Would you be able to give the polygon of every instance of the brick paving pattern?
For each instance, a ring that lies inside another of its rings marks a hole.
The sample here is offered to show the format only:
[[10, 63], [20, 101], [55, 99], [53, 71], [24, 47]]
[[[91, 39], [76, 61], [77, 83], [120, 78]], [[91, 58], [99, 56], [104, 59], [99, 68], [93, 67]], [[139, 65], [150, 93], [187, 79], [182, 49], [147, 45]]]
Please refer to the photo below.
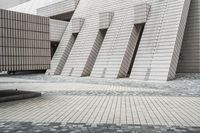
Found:
[[[77, 132], [165, 132], [181, 132], [196, 133], [200, 132], [199, 128], [200, 126], [200, 97], [197, 96], [198, 93], [192, 95], [184, 93], [181, 96], [177, 95], [175, 91], [166, 89], [137, 87], [130, 87], [110, 85], [103, 85], [83, 83], [78, 83], [60, 82], [56, 83], [44, 82], [31, 79], [32, 80], [17, 78], [9, 78], [9, 84], [6, 79], [2, 79], [0, 89], [18, 89], [22, 90], [39, 91], [43, 93], [42, 97], [37, 98], [4, 103], [0, 103], [0, 131], [3, 132], [41, 132], [52, 132], [54, 131], [61, 132], [65, 131], [70, 132], [72, 131]], [[57, 127], [52, 125], [57, 124]]]

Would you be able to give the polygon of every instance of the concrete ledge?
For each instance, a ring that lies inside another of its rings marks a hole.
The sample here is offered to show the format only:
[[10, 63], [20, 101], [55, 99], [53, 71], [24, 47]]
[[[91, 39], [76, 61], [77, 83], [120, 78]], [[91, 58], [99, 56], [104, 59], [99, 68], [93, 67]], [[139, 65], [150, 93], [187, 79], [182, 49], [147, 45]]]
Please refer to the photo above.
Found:
[[18, 100], [33, 98], [41, 96], [41, 93], [37, 92], [20, 91], [16, 90], [1, 90], [0, 93], [0, 103], [5, 102], [13, 101]]

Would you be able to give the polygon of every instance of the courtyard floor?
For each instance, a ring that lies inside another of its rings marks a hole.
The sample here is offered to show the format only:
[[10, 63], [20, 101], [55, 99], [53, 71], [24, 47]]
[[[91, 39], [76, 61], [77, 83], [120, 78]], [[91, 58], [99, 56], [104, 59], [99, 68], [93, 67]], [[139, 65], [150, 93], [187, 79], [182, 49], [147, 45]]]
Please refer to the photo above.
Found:
[[8, 77], [9, 76], [0, 76], [0, 90], [7, 89], [17, 89], [21, 90], [42, 92], [42, 97], [5, 103], [0, 103], [0, 132], [65, 132], [181, 132], [189, 132], [200, 133], [200, 80], [199, 75], [193, 76], [192, 79], [182, 74], [176, 81], [164, 82], [134, 82], [128, 79], [107, 80], [103, 79], [79, 78], [66, 78], [58, 76], [53, 77], [49, 77], [38, 74], [34, 75], [20, 75]]

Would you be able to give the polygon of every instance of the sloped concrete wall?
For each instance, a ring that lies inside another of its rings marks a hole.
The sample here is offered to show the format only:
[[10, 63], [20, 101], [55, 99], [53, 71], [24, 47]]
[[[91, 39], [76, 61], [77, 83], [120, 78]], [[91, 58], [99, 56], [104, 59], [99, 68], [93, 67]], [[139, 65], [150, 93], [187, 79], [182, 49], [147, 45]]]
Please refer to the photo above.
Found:
[[[79, 5], [73, 17], [80, 17], [85, 18], [85, 22], [81, 31], [78, 36], [63, 70], [63, 75], [69, 75], [69, 74], [73, 68], [72, 76], [82, 76], [82, 75], [86, 68], [86, 64], [90, 59], [90, 55], [94, 46], [99, 29], [99, 13], [104, 12], [115, 12], [110, 26], [108, 30], [95, 63], [94, 67], [92, 71], [91, 76], [96, 77], [101, 77], [104, 72], [104, 68], [108, 69], [104, 77], [110, 77], [117, 78], [126, 52], [128, 52], [127, 48], [131, 38], [132, 32], [134, 25], [134, 2], [131, 0], [119, 1], [111, 0], [107, 1], [99, 0], [85, 0], [79, 2]], [[134, 47], [134, 43], [133, 45], [132, 47]], [[130, 57], [125, 57], [128, 58]]]
[[37, 9], [37, 14], [42, 16], [49, 17], [59, 15], [64, 13], [71, 12], [75, 10], [77, 5], [77, 1], [73, 0], [61, 0], [63, 1], [59, 1], [55, 3], [42, 7]]
[[143, 35], [139, 47], [133, 67], [131, 75], [131, 78], [137, 80], [167, 80], [172, 79], [175, 77], [177, 65], [178, 63], [180, 50], [181, 48], [183, 36], [190, 4], [190, 0], [176, 0], [178, 1], [170, 0], [165, 1], [156, 1], [150, 4], [151, 8], [147, 22], [145, 26]]
[[200, 1], [198, 0], [192, 0], [191, 3], [190, 9], [185, 32], [183, 40], [183, 44], [182, 46], [180, 58], [177, 72], [190, 73], [199, 73], [200, 71]]
[[61, 38], [62, 38], [63, 34], [65, 31], [68, 24], [68, 22], [64, 21], [62, 21], [58, 20], [50, 19], [50, 41], [55, 42], [60, 42]]
[[46, 74], [49, 75], [60, 75], [63, 69], [63, 67], [65, 64], [66, 60], [67, 60], [73, 46], [73, 43], [70, 42], [74, 42], [74, 38], [72, 38], [71, 23], [69, 23], [64, 33], [63, 34], [63, 35], [56, 51], [51, 62], [51, 68], [48, 70], [47, 70]]
[[[52, 74], [61, 74], [67, 76], [89, 76], [94, 77], [117, 78], [126, 77], [130, 66], [133, 55], [135, 51], [136, 45], [139, 40], [139, 36], [142, 31], [142, 27], [134, 25], [134, 5], [141, 3], [145, 1], [135, 0], [126, 0], [122, 1], [110, 0], [106, 1], [102, 0], [81, 0], [72, 18], [73, 19], [82, 18], [84, 19], [84, 23], [77, 37], [72, 47], [71, 38], [73, 33], [72, 28], [72, 22], [69, 23], [63, 36], [60, 44], [52, 61]], [[176, 0], [178, 1], [170, 0], [148, 0], [147, 3], [151, 6], [139, 47], [133, 66], [131, 76], [130, 78], [137, 80], [166, 80], [173, 79], [175, 76], [183, 37], [190, 4], [190, 0]], [[101, 46], [95, 50], [98, 40], [101, 40], [101, 36], [99, 36], [99, 14], [103, 12], [113, 12], [113, 16], [112, 21]], [[191, 17], [189, 17], [190, 23], [194, 22]], [[189, 37], [189, 32], [184, 35]], [[91, 58], [95, 55], [95, 59]], [[187, 39], [185, 39], [185, 45]]]

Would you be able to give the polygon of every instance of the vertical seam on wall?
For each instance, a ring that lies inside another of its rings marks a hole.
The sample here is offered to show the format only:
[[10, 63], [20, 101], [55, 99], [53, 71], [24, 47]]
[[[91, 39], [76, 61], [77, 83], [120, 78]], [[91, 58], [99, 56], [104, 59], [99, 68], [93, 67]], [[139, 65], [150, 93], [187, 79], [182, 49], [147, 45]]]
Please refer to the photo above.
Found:
[[160, 30], [157, 32], [157, 33], [155, 45], [152, 49], [152, 54], [149, 65], [147, 68], [146, 75], [145, 74], [145, 79], [143, 80], [149, 80], [149, 78], [150, 76], [152, 63], [158, 47], [159, 45], [159, 40], [162, 28], [165, 15], [166, 9], [167, 11], [168, 4], [168, 0], [166, 0], [165, 4], [164, 5], [165, 8], [164, 8], [162, 12], [162, 16], [160, 20], [161, 21], [159, 25], [160, 25], [158, 29]]
[[[121, 23], [121, 26], [119, 27], [119, 31], [118, 34], [116, 35], [116, 37], [112, 46], [112, 47], [111, 47], [110, 52], [108, 53], [110, 56], [109, 56], [109, 59], [108, 59], [106, 64], [107, 67], [106, 67], [107, 69], [106, 70], [108, 69], [109, 63], [110, 63], [111, 57], [113, 56], [113, 51], [116, 44], [116, 42], [119, 35], [119, 33], [121, 31], [122, 27], [123, 27], [124, 21], [126, 20], [127, 15], [125, 17], [124, 16]], [[106, 71], [105, 71], [104, 78], [106, 73]], [[110, 53], [110, 54], [109, 53]]]

